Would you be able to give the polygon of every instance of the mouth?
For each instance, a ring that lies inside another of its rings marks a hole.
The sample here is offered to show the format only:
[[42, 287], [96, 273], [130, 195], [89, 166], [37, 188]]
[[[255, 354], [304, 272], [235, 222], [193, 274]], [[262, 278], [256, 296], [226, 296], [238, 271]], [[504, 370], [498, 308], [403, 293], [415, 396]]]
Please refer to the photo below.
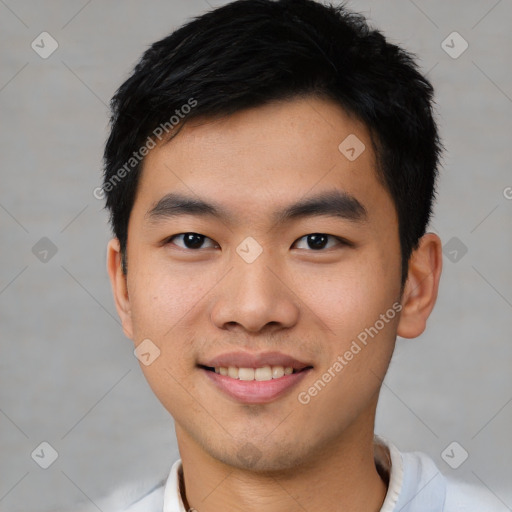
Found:
[[253, 404], [262, 404], [274, 401], [288, 393], [313, 369], [312, 365], [304, 363], [298, 360], [280, 353], [251, 354], [242, 352], [221, 355], [196, 366], [216, 388], [238, 403]]

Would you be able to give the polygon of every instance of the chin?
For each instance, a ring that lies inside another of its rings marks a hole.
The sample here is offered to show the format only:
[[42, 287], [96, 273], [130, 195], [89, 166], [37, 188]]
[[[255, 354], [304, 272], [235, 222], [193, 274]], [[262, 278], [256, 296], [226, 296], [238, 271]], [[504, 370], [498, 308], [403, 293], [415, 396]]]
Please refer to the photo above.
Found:
[[289, 470], [301, 465], [304, 461], [304, 457], [298, 453], [296, 446], [285, 446], [281, 444], [278, 446], [265, 446], [248, 441], [246, 442], [241, 442], [238, 447], [232, 445], [228, 451], [225, 445], [218, 450], [208, 450], [213, 458], [225, 464], [240, 470], [262, 473], [277, 473]]

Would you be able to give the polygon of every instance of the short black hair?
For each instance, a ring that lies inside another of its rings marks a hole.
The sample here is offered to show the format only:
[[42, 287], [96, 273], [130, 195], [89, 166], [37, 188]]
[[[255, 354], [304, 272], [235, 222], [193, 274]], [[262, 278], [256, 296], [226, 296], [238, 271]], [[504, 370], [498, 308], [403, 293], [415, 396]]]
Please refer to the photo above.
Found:
[[135, 67], [133, 73], [120, 87], [111, 100], [111, 131], [105, 148], [103, 189], [114, 235], [119, 238], [125, 273], [128, 223], [135, 196], [143, 158], [156, 139], [171, 138], [192, 118], [218, 118], [252, 107], [303, 97], [318, 97], [333, 101], [368, 127], [377, 161], [377, 177], [390, 193], [396, 208], [402, 259], [402, 290], [407, 277], [410, 256], [424, 234], [431, 216], [442, 146], [434, 117], [433, 85], [420, 73], [413, 54], [386, 40], [382, 33], [370, 26], [363, 15], [348, 10], [345, 5], [325, 5], [313, 0], [237, 0], [196, 17], [163, 39], [152, 44]]

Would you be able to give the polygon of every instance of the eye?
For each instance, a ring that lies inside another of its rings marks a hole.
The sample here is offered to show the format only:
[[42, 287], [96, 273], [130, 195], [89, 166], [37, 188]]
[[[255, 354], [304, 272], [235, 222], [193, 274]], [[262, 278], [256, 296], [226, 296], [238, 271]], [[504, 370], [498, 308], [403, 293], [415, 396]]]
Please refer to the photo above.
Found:
[[[330, 235], [322, 233], [315, 233], [306, 235], [295, 242], [295, 244], [300, 243], [300, 241], [305, 239], [307, 245], [312, 249], [318, 251], [326, 248], [330, 248], [334, 245], [349, 245], [349, 243], [342, 239], [333, 235]], [[328, 240], [329, 238], [338, 242], [328, 247]], [[296, 247], [299, 248], [308, 248], [306, 247]]]
[[174, 244], [184, 249], [200, 249], [206, 239], [213, 243], [210, 247], [214, 248], [219, 246], [213, 240], [203, 235], [197, 233], [191, 232], [186, 233], [178, 234], [172, 236], [167, 239], [165, 243], [168, 244], [172, 242], [176, 239], [182, 238], [183, 242], [181, 243], [184, 245]]

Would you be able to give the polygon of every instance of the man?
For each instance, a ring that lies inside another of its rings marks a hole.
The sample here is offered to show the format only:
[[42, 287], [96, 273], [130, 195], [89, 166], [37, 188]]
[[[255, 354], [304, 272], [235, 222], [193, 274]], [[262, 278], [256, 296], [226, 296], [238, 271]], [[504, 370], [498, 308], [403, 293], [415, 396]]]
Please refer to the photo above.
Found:
[[261, 511], [429, 511], [490, 510], [483, 492], [445, 478], [425, 454], [401, 453], [390, 443], [373, 435], [378, 394], [392, 355], [397, 335], [408, 339], [421, 335], [436, 301], [442, 263], [440, 237], [426, 230], [432, 211], [441, 147], [432, 107], [433, 87], [419, 72], [412, 56], [369, 28], [364, 18], [342, 7], [326, 6], [311, 0], [239, 0], [209, 12], [152, 45], [112, 100], [112, 129], [105, 151], [104, 190], [115, 237], [108, 245], [108, 267], [116, 305], [126, 336], [133, 339], [143, 372], [156, 395], [174, 419], [180, 456], [165, 483], [134, 495], [126, 511]]

